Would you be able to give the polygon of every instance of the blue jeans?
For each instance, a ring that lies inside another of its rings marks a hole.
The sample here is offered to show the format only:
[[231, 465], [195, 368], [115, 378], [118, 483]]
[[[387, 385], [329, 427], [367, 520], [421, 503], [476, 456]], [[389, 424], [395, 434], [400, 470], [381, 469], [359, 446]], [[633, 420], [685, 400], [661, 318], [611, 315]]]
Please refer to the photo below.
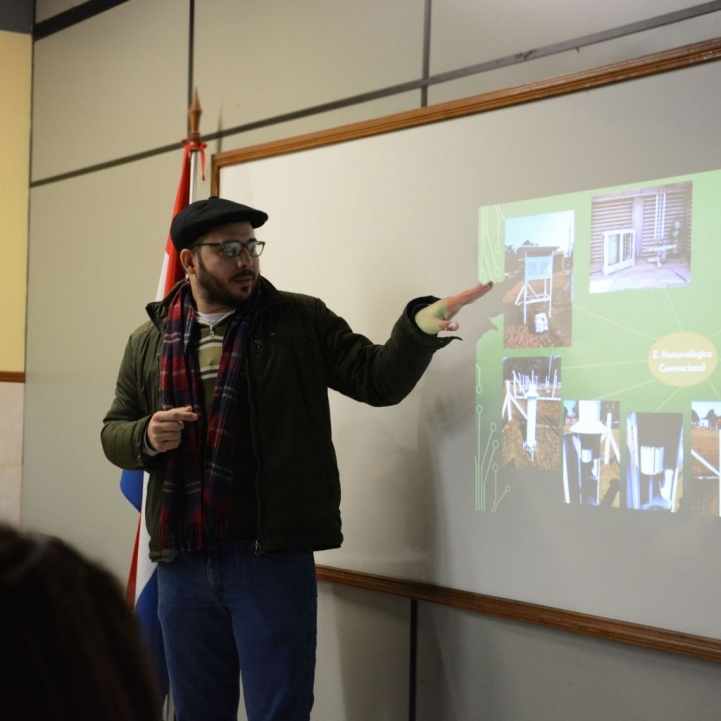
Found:
[[172, 563], [158, 563], [159, 617], [163, 631], [166, 656], [177, 721], [237, 721], [241, 679], [248, 721], [308, 721], [313, 703], [317, 621], [317, 590], [313, 552], [283, 552], [255, 554], [252, 541], [216, 541], [200, 552], [180, 553]]

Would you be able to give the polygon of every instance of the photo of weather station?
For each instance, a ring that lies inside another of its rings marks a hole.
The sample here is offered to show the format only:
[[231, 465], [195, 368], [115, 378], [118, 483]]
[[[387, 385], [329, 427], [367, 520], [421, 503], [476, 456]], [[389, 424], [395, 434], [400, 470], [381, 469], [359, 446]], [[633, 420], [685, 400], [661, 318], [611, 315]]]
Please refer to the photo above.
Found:
[[691, 407], [691, 450], [690, 473], [685, 485], [683, 501], [681, 510], [703, 515], [717, 516], [721, 515], [721, 506], [719, 502], [721, 494], [721, 401], [711, 401], [709, 402], [692, 402]]
[[563, 476], [564, 496], [566, 504], [614, 507], [620, 507], [620, 462], [620, 403], [616, 401], [586, 400], [563, 400], [564, 421], [563, 444]]
[[692, 196], [693, 192], [692, 180], [657, 186], [615, 191], [592, 198], [591, 221], [590, 276], [589, 293], [596, 293], [682, 286], [691, 283]]
[[574, 230], [574, 211], [563, 211], [539, 215], [505, 219], [505, 278], [517, 281], [502, 300], [512, 308], [505, 313], [504, 348], [569, 347], [572, 341], [572, 277]]
[[679, 413], [652, 413], [632, 412], [627, 417], [627, 434], [628, 458], [626, 482], [626, 507], [631, 509], [674, 512], [678, 511], [682, 494], [683, 472], [683, 415]]
[[560, 471], [561, 409], [561, 357], [553, 356], [519, 357], [506, 357], [503, 362], [502, 449], [502, 467], [510, 469], [521, 469], [541, 471]]

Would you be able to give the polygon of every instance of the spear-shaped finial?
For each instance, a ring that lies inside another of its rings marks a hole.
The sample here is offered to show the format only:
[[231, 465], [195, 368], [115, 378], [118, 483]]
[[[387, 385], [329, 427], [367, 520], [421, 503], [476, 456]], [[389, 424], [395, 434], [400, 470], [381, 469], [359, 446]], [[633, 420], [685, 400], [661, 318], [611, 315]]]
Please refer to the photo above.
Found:
[[193, 98], [188, 112], [189, 116], [189, 133], [188, 140], [192, 143], [199, 143], [201, 138], [199, 130], [200, 118], [202, 111], [199, 101], [197, 87], [193, 91]]

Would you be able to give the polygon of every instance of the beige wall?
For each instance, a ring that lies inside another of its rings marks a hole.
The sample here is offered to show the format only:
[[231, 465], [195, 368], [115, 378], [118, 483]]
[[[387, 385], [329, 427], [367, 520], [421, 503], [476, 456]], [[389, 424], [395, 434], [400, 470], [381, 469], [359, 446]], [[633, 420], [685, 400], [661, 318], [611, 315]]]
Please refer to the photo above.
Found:
[[[29, 158], [32, 42], [30, 35], [0, 30], [0, 83], [0, 94], [4, 108], [0, 116], [0, 135], [3, 139], [3, 161], [0, 165], [0, 216], [3, 220], [1, 243], [5, 273], [0, 288], [0, 335], [4, 339], [0, 345], [0, 377], [21, 379], [25, 368], [25, 341]], [[22, 441], [24, 384], [20, 382], [0, 382], [0, 520], [18, 523], [20, 518], [20, 503], [22, 468]]]
[[[127, 573], [138, 516], [117, 490], [120, 472], [106, 461], [99, 446], [100, 422], [110, 402], [122, 350], [129, 333], [143, 320], [143, 305], [153, 298], [178, 178], [187, 109], [189, 3], [178, 0], [132, 0], [35, 44], [33, 147], [28, 291], [23, 526], [60, 535], [104, 562], [122, 579]], [[303, 0], [243, 0], [205, 0], [195, 3], [194, 77], [204, 109], [200, 130], [205, 134], [269, 119], [268, 125], [210, 142], [210, 153], [419, 107], [422, 93], [416, 90], [288, 122], [272, 121], [273, 117], [420, 78], [423, 54], [423, 0]], [[461, 721], [484, 717], [488, 688], [475, 678], [493, 666], [495, 721], [554, 718], [637, 718], [676, 719], [685, 697], [699, 720], [714, 718], [721, 699], [715, 667], [550, 631], [540, 631], [421, 604], [420, 720]], [[393, 721], [407, 716], [408, 601], [324, 585], [320, 589], [319, 668], [314, 721]], [[534, 17], [524, 17], [529, 4], [458, 0], [434, 0], [431, 28], [431, 72], [441, 72], [623, 23], [693, 4], [682, 0], [639, 0], [632, 8], [623, 0], [594, 5], [544, 0], [533, 3]], [[597, 56], [605, 62], [698, 39], [720, 20], [715, 15], [651, 37], [645, 34], [617, 44], [522, 65], [502, 80], [479, 77], [433, 87], [431, 100], [465, 96], [490, 84], [535, 79], [589, 66]], [[617, 668], [624, 701], [606, 702], [599, 691], [609, 667]], [[115, 160], [119, 165], [40, 185], [59, 175]], [[175, 144], [176, 150], [127, 162], [122, 159]], [[659, 669], [658, 683], [642, 675], [648, 667]], [[536, 693], [524, 701], [523, 690], [531, 680]], [[208, 182], [199, 185], [199, 198], [209, 194]], [[554, 690], [546, 699], [541, 692], [544, 686]], [[574, 690], [564, 695], [568, 678]], [[650, 690], [654, 715], [648, 714]]]
[[0, 114], [0, 135], [3, 139], [3, 159], [0, 165], [0, 216], [3, 220], [2, 235], [2, 247], [4, 266], [3, 282], [0, 286], [0, 330], [4, 341], [0, 345], [0, 372], [22, 372], [25, 368], [25, 317], [27, 253], [29, 160], [32, 41], [30, 35], [0, 31], [0, 94], [3, 110]]

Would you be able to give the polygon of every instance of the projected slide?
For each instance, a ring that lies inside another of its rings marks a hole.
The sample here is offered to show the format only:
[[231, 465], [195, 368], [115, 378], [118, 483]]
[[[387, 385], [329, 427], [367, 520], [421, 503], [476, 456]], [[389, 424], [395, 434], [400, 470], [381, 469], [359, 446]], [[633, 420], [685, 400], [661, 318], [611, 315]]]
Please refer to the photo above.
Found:
[[721, 369], [717, 366], [721, 326], [721, 170], [676, 178], [650, 180], [629, 185], [479, 208], [479, 279], [494, 279], [498, 314], [492, 320], [498, 331], [484, 334], [477, 343], [477, 403], [476, 510], [502, 513], [516, 504], [557, 505], [720, 516], [721, 469]]

